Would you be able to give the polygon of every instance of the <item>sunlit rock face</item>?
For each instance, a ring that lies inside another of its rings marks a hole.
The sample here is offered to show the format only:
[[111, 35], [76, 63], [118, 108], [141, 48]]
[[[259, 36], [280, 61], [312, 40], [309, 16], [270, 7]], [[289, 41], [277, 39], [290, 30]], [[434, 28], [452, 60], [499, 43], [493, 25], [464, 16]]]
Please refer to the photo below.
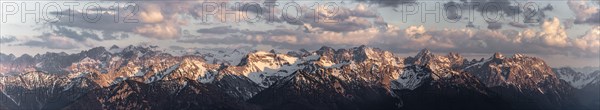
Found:
[[[437, 55], [427, 49], [422, 50], [414, 56], [404, 57], [395, 55], [391, 52], [365, 46], [343, 49], [324, 47], [314, 51], [300, 50], [283, 53], [237, 49], [233, 50], [198, 50], [187, 53], [169, 53], [155, 49], [157, 47], [131, 46], [121, 48], [112, 46], [109, 50], [100, 47], [74, 54], [54, 53], [32, 56], [0, 55], [0, 82], [1, 98], [7, 100], [0, 103], [0, 109], [78, 109], [90, 107], [101, 109], [374, 109], [442, 109], [446, 107], [460, 109], [549, 109], [584, 108], [589, 106], [580, 106], [574, 97], [580, 97], [587, 93], [593, 92], [594, 85], [598, 85], [598, 73], [582, 74], [567, 68], [552, 69], [541, 59], [520, 54], [507, 56], [497, 53], [488, 58], [480, 60], [469, 60], [457, 53], [449, 53], [445, 55]], [[592, 102], [597, 100], [580, 98], [582, 102]], [[528, 103], [522, 103], [523, 99], [527, 99]], [[31, 92], [37, 95], [22, 94]], [[595, 103], [584, 103], [588, 105]]]

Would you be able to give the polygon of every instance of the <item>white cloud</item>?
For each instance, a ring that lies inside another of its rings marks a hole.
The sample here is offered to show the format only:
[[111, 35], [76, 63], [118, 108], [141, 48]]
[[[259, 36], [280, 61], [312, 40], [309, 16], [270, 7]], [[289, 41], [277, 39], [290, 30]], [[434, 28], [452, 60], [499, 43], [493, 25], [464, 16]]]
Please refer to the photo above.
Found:
[[600, 14], [599, 12], [600, 10], [597, 4], [596, 5], [592, 5], [594, 4], [593, 1], [581, 0], [569, 0], [567, 3], [570, 9], [572, 10], [576, 17], [576, 22], [580, 23], [585, 22], [599, 23], [600, 18]]
[[177, 38], [179, 34], [179, 27], [171, 25], [172, 24], [146, 24], [146, 25], [139, 27], [137, 27], [134, 31], [134, 32], [147, 37], [161, 39], [168, 39]]
[[164, 18], [161, 11], [161, 7], [156, 4], [149, 4], [141, 7], [144, 9], [139, 14], [139, 15], [142, 21], [146, 23], [154, 23], [161, 22], [165, 19]]
[[545, 44], [549, 46], [555, 46], [564, 47], [569, 45], [567, 39], [568, 41], [568, 38], [566, 32], [562, 26], [560, 25], [560, 21], [557, 17], [553, 18], [554, 19], [544, 21], [541, 26], [542, 30], [538, 35], [542, 39], [543, 39]]
[[[407, 52], [427, 48], [440, 52], [484, 53], [502, 52], [505, 53], [522, 53], [544, 55], [562, 55], [591, 56], [598, 55], [598, 35], [599, 31], [596, 27], [586, 35], [576, 39], [568, 37], [558, 18], [553, 18], [543, 22], [538, 29], [529, 28], [521, 31], [508, 29], [504, 30], [491, 30], [485, 29], [481, 30], [468, 28], [454, 29], [429, 30], [423, 26], [411, 26], [401, 29], [393, 25], [389, 25], [385, 28], [370, 27], [363, 29], [351, 31], [341, 32], [322, 30], [314, 30], [310, 25], [304, 28], [311, 31], [306, 32], [301, 30], [285, 29], [278, 29], [266, 31], [253, 31], [249, 30], [243, 31], [235, 35], [221, 39], [208, 39], [198, 40], [198, 43], [209, 43], [214, 42], [235, 44], [240, 43], [262, 44], [286, 47], [292, 49], [311, 48], [325, 45], [335, 47], [350, 47], [360, 45], [369, 45], [377, 47], [386, 48], [398, 52]], [[196, 41], [185, 41], [188, 43], [192, 43]], [[226, 29], [229, 30], [239, 30], [237, 29]], [[596, 49], [595, 52], [590, 50]]]
[[600, 50], [600, 26], [596, 26], [591, 29], [584, 35], [577, 38], [573, 40], [573, 44], [578, 48], [584, 51], [587, 51], [593, 53], [598, 54]]

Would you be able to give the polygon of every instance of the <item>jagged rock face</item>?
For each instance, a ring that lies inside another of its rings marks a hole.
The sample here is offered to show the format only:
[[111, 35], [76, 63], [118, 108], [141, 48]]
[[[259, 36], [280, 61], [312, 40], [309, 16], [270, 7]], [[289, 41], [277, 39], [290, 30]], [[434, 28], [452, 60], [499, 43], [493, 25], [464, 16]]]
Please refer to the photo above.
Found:
[[[486, 86], [497, 92], [501, 93], [504, 99], [509, 101], [513, 108], [534, 109], [565, 109], [569, 108], [574, 109], [580, 109], [571, 94], [575, 89], [559, 79], [549, 66], [547, 66], [543, 60], [533, 57], [528, 57], [520, 54], [516, 54], [511, 58], [505, 57], [499, 53], [495, 53], [492, 57], [481, 62], [477, 62], [464, 68], [464, 70], [481, 80]], [[519, 97], [527, 98], [526, 101]]]
[[519, 86], [525, 88], [535, 88], [546, 82], [552, 83], [552, 85], [557, 85], [561, 82], [549, 66], [547, 66], [543, 60], [534, 57], [530, 57], [515, 55], [520, 57], [507, 58], [497, 52], [493, 57], [469, 66], [465, 68], [465, 71], [472, 73], [480, 79], [489, 87], [510, 85], [514, 85]]
[[250, 110], [257, 109], [257, 107], [246, 103], [241, 100], [231, 97], [224, 91], [217, 86], [207, 85], [188, 79], [174, 79], [167, 81], [163, 81], [147, 84], [135, 81], [127, 80], [103, 89], [87, 94], [91, 96], [82, 98], [78, 102], [67, 107], [67, 109], [78, 109], [89, 108], [84, 105], [90, 105], [100, 107], [103, 109], [188, 109], [211, 110], [227, 110], [231, 109], [242, 110]]
[[[577, 91], [576, 91], [575, 95], [579, 100], [583, 106], [584, 107], [590, 110], [595, 110], [600, 109], [600, 94], [597, 93], [600, 93], [600, 82], [596, 81], [596, 82], [588, 84], [582, 88]], [[600, 71], [595, 71], [595, 72], [591, 74], [600, 74]]]
[[[14, 62], [12, 61], [16, 58], [15, 55], [11, 54], [7, 55], [2, 53], [0, 53], [0, 71], [2, 72], [6, 72], [10, 71], [11, 68], [7, 65], [10, 65], [9, 61], [10, 62]], [[1, 77], [4, 74], [0, 74]]]
[[298, 65], [297, 62], [300, 62], [298, 58], [284, 54], [277, 54], [275, 53], [258, 51], [258, 52], [248, 54], [246, 57], [244, 57], [238, 67], [227, 68], [228, 72], [245, 76], [249, 78], [254, 82], [265, 88], [269, 86], [276, 81], [276, 80], [288, 75], [292, 72], [298, 69]]
[[596, 71], [591, 73], [586, 74], [579, 72], [577, 72], [571, 68], [567, 67], [564, 67], [560, 68], [553, 69], [553, 70], [558, 76], [561, 79], [565, 81], [575, 88], [581, 89], [589, 85], [591, 85], [600, 81], [600, 71]]
[[13, 59], [14, 58], [9, 57], [5, 60], [2, 62], [0, 62], [2, 66], [2, 70], [1, 73], [8, 74], [17, 73], [27, 71], [35, 71], [35, 60], [32, 56], [25, 54], [21, 56]]
[[250, 102], [259, 105], [267, 110], [278, 109], [291, 109], [295, 110], [316, 109], [396, 109], [395, 103], [397, 99], [393, 98], [386, 87], [380, 84], [374, 85], [355, 82], [350, 82], [328, 73], [334, 71], [333, 69], [327, 69], [309, 68], [308, 68], [295, 72], [295, 73], [283, 79], [278, 83], [263, 91], [248, 101]]
[[72, 103], [77, 99], [93, 89], [100, 87], [92, 81], [84, 77], [69, 78], [45, 73], [35, 72], [31, 72], [16, 76], [8, 76], [0, 77], [0, 89], [3, 98], [0, 104], [7, 109], [59, 109]]
[[[455, 52], [444, 55], [436, 55], [425, 48], [415, 56], [406, 58], [395, 56], [390, 52], [364, 46], [346, 49], [335, 49], [327, 47], [311, 52], [305, 50], [293, 51], [283, 54], [274, 52], [237, 50], [227, 51], [198, 50], [192, 53], [174, 55], [157, 50], [153, 47], [131, 46], [121, 48], [113, 46], [108, 50], [101, 47], [75, 54], [49, 53], [32, 57], [26, 55], [16, 58], [9, 55], [0, 54], [0, 59], [10, 62], [0, 62], [0, 73], [3, 80], [0, 84], [4, 94], [0, 98], [12, 98], [18, 92], [35, 90], [53, 91], [39, 97], [51, 97], [60, 96], [65, 88], [78, 88], [73, 90], [89, 91], [74, 96], [78, 101], [62, 99], [61, 104], [46, 106], [31, 98], [17, 99], [29, 103], [20, 105], [13, 101], [0, 103], [2, 107], [30, 109], [48, 109], [66, 107], [65, 109], [79, 109], [88, 107], [107, 109], [245, 109], [240, 107], [271, 109], [444, 109], [439, 107], [446, 107], [458, 109], [561, 109], [572, 106], [577, 102], [569, 103], [573, 90], [568, 84], [582, 80], [561, 82], [572, 76], [568, 70], [560, 69], [553, 70], [540, 59], [517, 54], [510, 58], [498, 53], [487, 59], [469, 61]], [[520, 99], [528, 99], [537, 103], [517, 105]], [[50, 71], [59, 73], [38, 73], [22, 74], [29, 71]], [[45, 80], [24, 81], [17, 76], [36, 79], [40, 78]], [[591, 83], [581, 87], [586, 88], [596, 87]], [[599, 77], [592, 80], [598, 82]]]
[[452, 76], [457, 74], [451, 74], [454, 73], [460, 73], [460, 71], [472, 62], [467, 62], [463, 57], [456, 53], [449, 53], [449, 54], [445, 56], [441, 56], [435, 55], [432, 53], [427, 49], [422, 49], [416, 56], [407, 58], [404, 62], [408, 65], [424, 66], [427, 68], [429, 68], [432, 73], [432, 77], [435, 79], [439, 79], [439, 78]]
[[[215, 64], [235, 65], [239, 65], [240, 61], [241, 62], [240, 58], [241, 59], [250, 53], [252, 53], [251, 52], [245, 49], [222, 50], [214, 49], [201, 49], [199, 50], [191, 51], [193, 55], [197, 55], [202, 57], [202, 58], [206, 60], [206, 63]], [[187, 53], [182, 53], [185, 54]]]
[[596, 71], [589, 73], [584, 73], [578, 72], [568, 67], [564, 67], [560, 68], [552, 69], [558, 74], [559, 78], [565, 81], [574, 87], [579, 89], [574, 93], [575, 96], [585, 109], [586, 108], [592, 110], [600, 109], [600, 93], [600, 79], [600, 71]]
[[485, 110], [502, 110], [511, 109], [509, 101], [502, 99], [501, 95], [494, 91], [489, 89], [475, 77], [468, 74], [459, 74], [457, 75], [453, 75], [449, 77], [443, 77], [439, 79], [435, 79], [432, 77], [425, 77], [424, 84], [412, 90], [394, 90], [394, 92], [400, 100], [397, 104], [399, 109], [425, 109], [429, 110], [438, 109], [462, 109]]
[[[504, 102], [499, 96], [492, 91], [486, 88], [477, 78], [466, 73], [461, 74], [454, 71], [446, 71], [449, 73], [433, 72], [428, 63], [435, 62], [421, 59], [415, 59], [424, 63], [421, 65], [414, 65], [404, 66], [403, 59], [393, 60], [383, 60], [386, 59], [397, 59], [389, 55], [387, 55], [383, 52], [372, 52], [367, 48], [359, 48], [354, 50], [361, 54], [347, 54], [347, 50], [339, 50], [334, 53], [332, 49], [323, 48], [316, 52], [322, 55], [319, 59], [310, 63], [302, 69], [289, 76], [284, 78], [277, 83], [253, 97], [249, 102], [260, 105], [266, 109], [278, 109], [282, 108], [291, 109], [433, 109], [441, 103], [428, 103], [436, 101], [454, 101], [469, 102], [469, 104], [444, 105], [459, 109], [507, 109], [508, 103]], [[341, 63], [336, 66], [323, 65], [321, 60], [333, 60], [332, 63]], [[439, 97], [433, 97], [429, 94], [423, 94], [424, 91], [431, 92], [450, 92], [437, 95]], [[331, 56], [345, 56], [346, 59], [336, 60], [331, 58]], [[444, 74], [448, 76], [434, 78], [433, 75]], [[472, 103], [477, 103], [477, 106], [466, 106]], [[436, 56], [430, 54], [428, 58], [435, 58]], [[342, 61], [349, 61], [345, 63]]]
[[421, 86], [422, 85], [426, 84], [432, 80], [431, 76], [433, 72], [428, 68], [421, 66], [412, 65], [414, 66], [405, 67], [401, 74], [399, 74], [400, 77], [395, 79], [392, 83], [391, 88], [401, 90], [406, 89], [413, 90]]

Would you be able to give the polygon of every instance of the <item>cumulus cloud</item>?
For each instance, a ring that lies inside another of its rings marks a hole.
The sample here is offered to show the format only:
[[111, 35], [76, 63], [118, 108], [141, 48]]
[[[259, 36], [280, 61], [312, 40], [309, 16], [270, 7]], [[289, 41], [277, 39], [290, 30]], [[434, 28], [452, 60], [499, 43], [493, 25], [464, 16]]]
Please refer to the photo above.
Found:
[[341, 7], [338, 9], [339, 11], [335, 13], [330, 13], [328, 9], [327, 11], [325, 5], [317, 9], [321, 10], [314, 10], [317, 12], [308, 12], [304, 13], [302, 17], [300, 17], [299, 21], [301, 25], [308, 26], [317, 29], [326, 31], [343, 32], [347, 32], [359, 30], [369, 28], [372, 26], [372, 22], [366, 18], [374, 18], [379, 17], [374, 10], [367, 7], [363, 4], [359, 4], [352, 9], [351, 8]]
[[[520, 24], [527, 23], [541, 23], [547, 17], [545, 12], [551, 11], [555, 8], [552, 5], [548, 4], [544, 6], [541, 4], [526, 4], [529, 2], [523, 2], [508, 0], [459, 0], [462, 2], [449, 1], [451, 2], [444, 3], [445, 17], [450, 20], [457, 21], [461, 19], [484, 19], [488, 25], [488, 29], [492, 29], [494, 30], [502, 28], [502, 24], [509, 23], [510, 26], [514, 26], [520, 28], [526, 27]], [[478, 18], [468, 18], [469, 16], [463, 16], [467, 14], [470, 14], [473, 9], [479, 14], [475, 16], [473, 16]], [[474, 26], [473, 24], [468, 26]]]
[[[108, 8], [101, 7], [90, 10], [93, 12], [97, 11], [101, 13], [83, 13], [87, 10], [74, 10], [71, 12], [67, 10], [52, 12], [53, 15], [89, 15], [94, 16], [97, 14], [102, 18], [97, 20], [86, 20], [85, 17], [59, 17], [56, 22], [46, 24], [58, 28], [55, 33], [80, 41], [91, 39], [99, 41], [104, 40], [112, 40], [120, 38], [113, 33], [131, 33], [150, 38], [163, 39], [178, 39], [181, 35], [182, 27], [190, 24], [190, 20], [200, 20], [203, 9], [202, 2], [184, 1], [186, 2], [161, 2], [135, 3], [139, 7], [139, 11], [131, 17], [128, 9], [118, 13], [111, 12]], [[267, 23], [275, 22], [280, 23], [288, 23], [292, 25], [306, 25], [315, 29], [319, 30], [340, 32], [360, 30], [372, 27], [372, 23], [368, 18], [375, 18], [379, 16], [375, 9], [361, 3], [351, 7], [347, 7], [341, 6], [333, 17], [324, 6], [312, 11], [306, 6], [301, 6], [302, 17], [294, 18], [300, 22], [292, 22], [292, 20], [287, 20], [284, 18], [295, 15], [289, 13], [283, 14], [281, 7], [272, 9], [263, 4], [259, 5], [258, 9], [235, 7], [230, 3], [232, 9], [230, 11], [235, 12], [236, 16], [244, 17], [247, 16], [253, 17], [252, 12], [262, 19], [266, 19]], [[220, 14], [213, 15], [216, 20], [226, 19], [228, 17]], [[332, 19], [334, 22], [319, 21], [319, 20]], [[114, 16], [120, 16], [122, 19], [113, 19]], [[76, 31], [72, 28], [76, 28], [87, 31]], [[189, 19], [186, 15], [191, 15], [194, 19]], [[216, 11], [221, 14], [221, 7]], [[200, 32], [203, 33], [212, 33], [216, 34], [216, 32]], [[268, 3], [274, 1], [264, 1]], [[127, 20], [122, 18], [127, 16]], [[96, 32], [103, 34], [95, 34]]]
[[596, 26], [589, 30], [586, 34], [575, 39], [573, 41], [574, 46], [585, 51], [589, 51], [589, 52], [598, 54], [600, 50], [600, 26]]
[[[68, 17], [60, 18], [58, 23], [50, 24], [57, 28], [50, 33], [46, 33], [37, 40], [28, 41], [20, 45], [58, 49], [71, 49], [91, 45], [86, 41], [90, 39], [98, 41], [125, 38], [130, 34], [137, 34], [148, 38], [163, 39], [174, 39], [182, 43], [199, 43], [205, 45], [235, 45], [242, 44], [279, 46], [283, 48], [294, 49], [319, 47], [323, 45], [335, 47], [348, 47], [360, 45], [367, 45], [384, 48], [398, 52], [411, 52], [423, 48], [429, 48], [436, 51], [443, 52], [485, 53], [497, 52], [512, 53], [553, 54], [591, 56], [598, 55], [598, 35], [599, 31], [597, 27], [590, 30], [585, 35], [575, 38], [568, 38], [565, 29], [569, 24], [562, 23], [556, 18], [546, 20], [545, 17], [535, 17], [542, 22], [538, 25], [524, 24], [527, 22], [490, 22], [481, 29], [471, 22], [467, 24], [467, 28], [434, 29], [423, 26], [404, 26], [400, 27], [386, 22], [374, 8], [368, 5], [377, 4], [382, 7], [396, 7], [404, 3], [414, 3], [415, 0], [398, 1], [384, 0], [358, 0], [362, 2], [352, 7], [340, 7], [335, 15], [330, 13], [322, 7], [315, 12], [301, 5], [303, 14], [295, 18], [296, 22], [283, 19], [287, 16], [275, 16], [264, 24], [272, 26], [274, 21], [278, 25], [285, 25], [273, 28], [255, 28], [250, 23], [250, 29], [242, 29], [231, 26], [198, 26], [196, 32], [203, 35], [187, 37], [179, 37], [183, 26], [190, 25], [188, 17], [198, 19], [201, 14], [199, 4], [192, 2], [165, 2], [140, 3], [140, 13], [134, 17], [139, 22], [124, 23], [122, 19], [117, 23], [112, 19], [102, 19], [93, 23], [76, 17], [72, 23]], [[520, 13], [525, 13], [532, 10], [511, 9], [519, 6], [508, 0], [495, 1], [489, 0], [470, 0], [471, 2], [488, 3], [496, 3], [502, 9], [490, 9], [476, 8], [481, 13], [499, 13], [509, 16], [513, 16]], [[576, 16], [578, 21], [588, 21], [593, 19], [593, 13], [598, 13], [596, 8], [590, 6], [582, 8], [570, 8], [583, 11]], [[258, 7], [263, 11], [253, 10], [249, 11], [263, 18], [267, 18], [273, 13], [284, 13], [279, 9], [271, 10], [265, 7]], [[449, 19], [461, 19], [458, 14], [459, 8], [449, 12]], [[515, 27], [522, 28], [521, 30], [502, 29], [504, 24]], [[320, 20], [331, 18], [334, 22], [315, 21], [315, 17]], [[105, 18], [111, 18], [114, 13], [102, 13]], [[450, 2], [455, 4], [462, 5], [468, 2], [468, 0], [461, 0], [464, 2]], [[217, 14], [213, 15], [217, 20], [227, 18]], [[247, 14], [242, 9], [234, 14]], [[182, 49], [178, 46], [171, 46], [170, 49]], [[541, 10], [552, 10], [546, 7]], [[75, 12], [76, 16], [83, 13]], [[86, 31], [72, 30], [81, 29]], [[97, 35], [93, 33], [102, 33]]]
[[143, 22], [148, 23], [155, 23], [162, 22], [164, 20], [164, 16], [162, 15], [161, 8], [159, 5], [155, 4], [149, 4], [142, 7], [144, 11], [141, 11], [140, 13], [140, 17]]
[[[187, 25], [186, 21], [178, 15], [188, 12], [186, 2], [169, 2], [165, 3], [161, 2], [152, 2], [148, 3], [136, 3], [138, 8], [135, 12], [132, 7], [126, 8], [130, 10], [123, 10], [117, 14], [106, 9], [102, 8], [94, 9], [94, 10], [102, 13], [90, 13], [91, 11], [87, 13], [77, 10], [70, 11], [66, 10], [51, 13], [55, 15], [68, 15], [72, 12], [72, 15], [86, 15], [91, 17], [96, 16], [101, 16], [97, 19], [85, 19], [87, 18], [78, 16], [74, 17], [59, 17], [56, 22], [48, 23], [46, 24], [49, 25], [59, 27], [65, 27], [78, 28], [88, 30], [93, 30], [101, 32], [105, 30], [107, 34], [102, 36], [108, 37], [105, 39], [114, 39], [114, 36], [109, 36], [110, 33], [134, 33], [148, 38], [167, 39], [180, 37], [179, 36], [180, 27]], [[83, 40], [86, 38], [80, 37], [73, 37], [74, 33], [63, 29], [58, 31], [60, 31], [72, 38], [79, 40]], [[85, 31], [78, 34], [92, 34]], [[162, 10], [167, 7], [170, 10]], [[102, 40], [98, 38], [91, 38], [97, 40]], [[117, 19], [113, 19], [118, 15]], [[130, 13], [134, 11], [134, 14]], [[172, 8], [177, 7], [179, 8]]]
[[[329, 11], [326, 6], [319, 6], [318, 10], [310, 10], [310, 8], [305, 6], [300, 6], [299, 12], [301, 12], [300, 16], [295, 16], [296, 14], [289, 13], [285, 13], [278, 9], [272, 9], [276, 12], [263, 12], [265, 10], [273, 11], [262, 6], [262, 12], [251, 11], [252, 12], [257, 13], [260, 18], [264, 19], [268, 22], [274, 22], [287, 23], [293, 25], [308, 27], [312, 30], [332, 31], [339, 32], [345, 32], [359, 30], [369, 28], [373, 26], [370, 18], [376, 18], [380, 17], [376, 11], [372, 8], [367, 7], [365, 4], [358, 4], [354, 7], [337, 7], [335, 12], [331, 12], [331, 8]], [[220, 22], [224, 21], [227, 22], [233, 22], [232, 16], [251, 16], [244, 10], [240, 10], [240, 6], [232, 9], [233, 11], [227, 12], [236, 15], [228, 15], [224, 16], [220, 14], [214, 15], [214, 18]], [[220, 28], [202, 29], [196, 31], [200, 33], [221, 34], [239, 31], [241, 30], [224, 30], [231, 28], [223, 27], [218, 27]], [[386, 22], [381, 19], [375, 23], [382, 24]], [[279, 12], [280, 16], [274, 16], [271, 14]], [[218, 9], [215, 13], [221, 13], [222, 9]], [[198, 11], [195, 16], [201, 17]], [[249, 20], [244, 18], [241, 20]]]
[[542, 27], [541, 25], [542, 30], [538, 35], [544, 42], [547, 45], [552, 46], [556, 46], [563, 47], [568, 45], [568, 38], [566, 32], [562, 26], [560, 24], [560, 20], [557, 18], [553, 18], [553, 19], [543, 22]]
[[575, 13], [576, 17], [575, 22], [578, 23], [600, 23], [600, 10], [598, 6], [598, 4], [593, 5], [591, 4], [594, 4], [593, 1], [581, 0], [569, 0], [567, 3], [570, 9]]
[[146, 25], [139, 27], [135, 28], [134, 32], [147, 37], [161, 39], [170, 39], [179, 37], [179, 27], [175, 26], [171, 24], [146, 24]]
[[[258, 44], [278, 46], [291, 49], [314, 48], [324, 45], [335, 47], [350, 47], [360, 45], [368, 45], [376, 47], [385, 48], [398, 52], [410, 52], [424, 48], [428, 48], [440, 52], [484, 53], [502, 52], [505, 53], [522, 53], [544, 55], [571, 55], [591, 57], [599, 55], [597, 51], [589, 51], [593, 49], [598, 49], [597, 37], [599, 32], [598, 28], [594, 28], [584, 36], [575, 39], [567, 37], [558, 17], [552, 19], [544, 20], [539, 29], [511, 30], [494, 30], [482, 29], [484, 30], [466, 28], [460, 29], [451, 29], [431, 30], [423, 26], [412, 26], [402, 29], [393, 25], [387, 25], [386, 28], [371, 27], [363, 29], [343, 32], [329, 31], [319, 31], [303, 32], [302, 29], [276, 29], [265, 31], [260, 31], [244, 30], [230, 36], [219, 38], [197, 38], [180, 40], [179, 42], [187, 43], [214, 44], [234, 44], [243, 43]], [[228, 30], [239, 30], [228, 27]]]

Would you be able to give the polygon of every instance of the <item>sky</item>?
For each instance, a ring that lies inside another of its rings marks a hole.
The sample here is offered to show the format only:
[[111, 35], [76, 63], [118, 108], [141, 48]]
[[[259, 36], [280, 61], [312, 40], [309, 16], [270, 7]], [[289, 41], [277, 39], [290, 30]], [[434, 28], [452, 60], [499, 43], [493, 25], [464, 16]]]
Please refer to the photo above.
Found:
[[568, 66], [576, 67], [591, 66], [600, 67], [600, 2], [584, 0], [535, 0], [523, 1], [499, 0], [458, 0], [454, 1], [432, 0], [336, 0], [332, 1], [312, 0], [227, 0], [223, 1], [209, 0], [188, 0], [178, 1], [155, 0], [147, 1], [0, 1], [0, 53], [17, 55], [56, 52], [75, 53], [99, 46], [109, 47], [113, 45], [121, 46], [146, 44], [158, 46], [163, 49], [178, 50], [189, 48], [234, 48], [249, 47], [266, 50], [275, 49], [293, 50], [302, 49], [315, 50], [322, 46], [328, 46], [336, 48], [349, 48], [364, 45], [394, 52], [401, 56], [411, 56], [425, 47], [438, 54], [457, 52], [469, 58], [487, 58], [497, 51], [507, 55], [519, 53], [542, 58], [553, 67]]

